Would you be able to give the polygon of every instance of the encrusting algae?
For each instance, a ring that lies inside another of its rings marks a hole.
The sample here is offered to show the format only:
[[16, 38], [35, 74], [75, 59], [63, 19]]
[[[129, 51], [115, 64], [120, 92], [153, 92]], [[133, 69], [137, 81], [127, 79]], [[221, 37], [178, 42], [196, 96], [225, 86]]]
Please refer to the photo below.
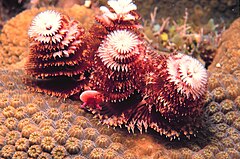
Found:
[[[54, 158], [61, 158], [65, 157], [78, 158], [150, 158], [158, 159], [161, 158], [191, 158], [195, 159], [214, 158], [222, 159], [231, 158], [240, 158], [240, 120], [239, 116], [240, 106], [240, 92], [234, 90], [239, 90], [240, 54], [236, 46], [240, 45], [236, 39], [240, 38], [239, 32], [240, 24], [240, 19], [237, 19], [223, 35], [217, 54], [212, 64], [209, 68], [210, 79], [206, 102], [203, 111], [204, 126], [199, 131], [196, 138], [192, 138], [189, 140], [183, 140], [170, 142], [151, 131], [147, 134], [142, 135], [140, 134], [134, 135], [130, 134], [126, 137], [126, 132], [121, 129], [114, 130], [101, 125], [97, 125], [96, 121], [92, 119], [92, 116], [80, 109], [80, 103], [76, 101], [67, 100], [63, 102], [60, 99], [42, 94], [29, 92], [26, 88], [21, 79], [27, 75], [21, 70], [14, 70], [7, 68], [2, 63], [1, 67], [5, 67], [0, 73], [0, 95], [1, 99], [0, 104], [0, 156], [3, 158], [35, 158], [39, 157]], [[47, 126], [52, 133], [43, 133]], [[230, 81], [226, 81], [228, 76], [231, 76]], [[22, 106], [26, 108], [25, 111], [21, 111]], [[14, 125], [8, 125], [9, 121]], [[232, 83], [235, 87], [230, 87]], [[63, 132], [61, 137], [59, 132]]]

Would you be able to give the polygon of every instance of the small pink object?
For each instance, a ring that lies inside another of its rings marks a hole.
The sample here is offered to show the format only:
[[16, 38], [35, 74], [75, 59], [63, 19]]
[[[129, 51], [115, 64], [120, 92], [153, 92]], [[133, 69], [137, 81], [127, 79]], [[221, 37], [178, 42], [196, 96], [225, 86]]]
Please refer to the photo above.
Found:
[[79, 107], [84, 108], [87, 106], [101, 110], [103, 108], [99, 105], [102, 101], [103, 103], [103, 98], [101, 93], [97, 91], [93, 90], [87, 90], [83, 92], [82, 92], [80, 96], [80, 100], [84, 103]]

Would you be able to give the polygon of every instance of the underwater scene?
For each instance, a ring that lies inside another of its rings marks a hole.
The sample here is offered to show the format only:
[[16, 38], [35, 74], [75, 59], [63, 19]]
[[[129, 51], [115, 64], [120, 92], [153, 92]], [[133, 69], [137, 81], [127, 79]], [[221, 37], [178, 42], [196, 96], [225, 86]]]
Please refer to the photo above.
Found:
[[7, 159], [240, 159], [240, 0], [86, 0], [1, 0], [0, 5], [0, 159]]

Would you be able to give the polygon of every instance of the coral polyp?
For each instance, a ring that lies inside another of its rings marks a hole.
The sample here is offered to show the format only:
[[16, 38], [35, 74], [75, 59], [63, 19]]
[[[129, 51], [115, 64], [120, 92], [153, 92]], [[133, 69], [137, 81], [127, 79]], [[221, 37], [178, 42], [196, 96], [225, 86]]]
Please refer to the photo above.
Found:
[[40, 145], [34, 145], [30, 146], [30, 148], [28, 150], [28, 155], [31, 157], [36, 158], [41, 154], [42, 150]]
[[[29, 30], [28, 34], [30, 38], [30, 52], [26, 66], [27, 73], [32, 76], [36, 78], [47, 78], [44, 80], [37, 80], [31, 79], [31, 81], [27, 80], [25, 81], [31, 86], [36, 86], [31, 88], [41, 92], [44, 92], [53, 95], [67, 97], [81, 91], [85, 84], [86, 74], [90, 69], [91, 63], [90, 59], [91, 55], [89, 47], [87, 44], [86, 39], [84, 42], [85, 35], [85, 31], [79, 24], [76, 20], [72, 20], [67, 16], [55, 11], [51, 10], [47, 10], [38, 14], [33, 20]], [[66, 85], [67, 83], [68, 87], [62, 85]], [[59, 86], [64, 86], [62, 88]], [[49, 22], [49, 18], [51, 19]]]
[[56, 146], [52, 151], [51, 153], [54, 159], [55, 158], [65, 158], [66, 155], [67, 157], [67, 152], [64, 146]]
[[81, 149], [80, 144], [80, 140], [76, 139], [78, 138], [70, 137], [66, 142], [65, 147], [67, 151], [71, 154], [75, 154], [79, 153]]

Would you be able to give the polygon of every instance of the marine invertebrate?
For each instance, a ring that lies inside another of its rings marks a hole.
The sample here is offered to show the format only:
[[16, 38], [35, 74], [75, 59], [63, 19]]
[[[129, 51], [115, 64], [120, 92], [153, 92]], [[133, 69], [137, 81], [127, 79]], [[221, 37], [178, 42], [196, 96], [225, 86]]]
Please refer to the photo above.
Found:
[[205, 97], [205, 98], [203, 102], [205, 106], [206, 105], [210, 103], [211, 101], [212, 103], [212, 96], [209, 91], [207, 91]]
[[239, 117], [233, 122], [233, 126], [238, 130], [240, 130], [240, 117]]
[[[39, 96], [44, 99], [51, 100], [43, 97], [43, 96]], [[91, 125], [94, 127], [96, 125]], [[158, 115], [159, 115], [159, 114], [158, 113]], [[224, 121], [224, 120], [223, 119], [223, 121]], [[222, 150], [221, 149], [221, 151], [222, 151]]]
[[214, 158], [214, 156], [213, 152], [208, 149], [203, 149], [201, 153], [205, 158]]
[[115, 150], [108, 148], [109, 149], [105, 149], [103, 153], [103, 158], [108, 159], [113, 159], [118, 156], [118, 154]]
[[196, 153], [192, 155], [192, 159], [204, 159], [204, 156], [203, 155], [199, 153]]
[[225, 100], [220, 103], [222, 109], [220, 110], [224, 113], [226, 113], [230, 111], [234, 110], [234, 105], [233, 101], [232, 101], [228, 99]]
[[4, 123], [9, 130], [16, 130], [18, 122], [18, 120], [16, 118], [10, 117], [6, 119]]
[[186, 148], [181, 148], [180, 151], [183, 157], [183, 158], [187, 158], [191, 157], [193, 153], [190, 149]]
[[9, 103], [9, 101], [7, 97], [2, 97], [0, 100], [0, 108], [5, 108]]
[[234, 76], [232, 75], [228, 75], [224, 76], [221, 80], [221, 84], [222, 83], [224, 87], [226, 87], [231, 84], [236, 84], [235, 81]]
[[229, 137], [235, 142], [233, 143], [238, 143], [240, 140], [240, 134], [237, 133], [239, 132], [235, 132], [229, 135]]
[[229, 85], [228, 85], [226, 89], [226, 93], [227, 93], [229, 98], [231, 99], [235, 99], [239, 94], [240, 93], [239, 88], [240, 87], [236, 84], [231, 84]]
[[8, 80], [7, 85], [9, 88], [9, 89], [13, 89], [12, 90], [16, 88], [15, 83], [14, 83], [10, 81], [9, 82]]
[[1, 157], [9, 159], [11, 159], [15, 152], [15, 147], [12, 145], [5, 145], [1, 150], [1, 154], [0, 152], [1, 156]]
[[107, 135], [109, 136], [115, 132], [117, 131], [113, 129], [112, 129], [109, 127], [105, 125], [102, 125], [99, 129], [98, 127], [98, 131], [102, 134]]
[[86, 130], [85, 128], [83, 132], [84, 136], [85, 139], [94, 141], [99, 135], [99, 133], [97, 129], [93, 128], [86, 128]]
[[12, 98], [10, 102], [11, 106], [15, 107], [16, 108], [17, 108], [23, 104], [23, 103], [19, 97], [14, 97], [16, 98]]
[[66, 156], [67, 156], [67, 152], [64, 146], [63, 146], [57, 145], [59, 146], [54, 147], [52, 151], [51, 152], [52, 155], [54, 159], [63, 158]]
[[18, 119], [19, 120], [23, 119], [27, 117], [27, 113], [25, 107], [22, 106], [17, 108], [16, 109], [14, 117]]
[[81, 147], [81, 153], [85, 155], [89, 154], [96, 146], [94, 142], [91, 140], [82, 140]]
[[221, 132], [216, 132], [215, 135], [215, 137], [219, 139], [224, 139], [222, 138], [226, 137], [225, 133], [220, 131]]
[[[78, 22], [56, 11], [51, 10], [47, 10], [38, 14], [33, 20], [29, 30], [28, 34], [30, 38], [30, 52], [28, 61], [26, 65], [26, 69], [29, 74], [34, 77], [39, 78], [47, 78], [47, 81], [41, 80], [32, 81], [33, 85], [36, 85], [37, 88], [32, 88], [38, 91], [47, 93], [52, 95], [61, 96], [65, 98], [76, 93], [81, 91], [85, 85], [86, 73], [90, 70], [91, 64], [91, 53], [89, 48], [85, 39], [85, 33], [84, 29], [80, 26]], [[65, 87], [67, 82], [68, 87]], [[74, 79], [68, 77], [73, 77], [74, 75]], [[53, 20], [49, 21], [49, 18]]]
[[35, 96], [33, 102], [35, 104], [37, 104], [40, 109], [44, 109], [47, 105], [46, 101], [44, 101], [41, 97], [37, 96]]
[[143, 78], [144, 75], [149, 68], [148, 66], [150, 57], [148, 57], [150, 50], [141, 37], [137, 34], [131, 31], [125, 29], [123, 30], [116, 30], [108, 34], [106, 38], [102, 43], [98, 49], [95, 55], [95, 59], [96, 63], [91, 81], [93, 85], [93, 88], [103, 94], [103, 98], [105, 102], [113, 102], [111, 103], [121, 102], [132, 96], [136, 94], [142, 90], [144, 85]]
[[81, 108], [84, 108], [86, 106], [91, 107], [89, 108], [93, 107], [97, 109], [101, 110], [101, 106], [99, 105], [103, 100], [102, 101], [102, 96], [100, 92], [92, 90], [87, 90], [83, 92], [82, 92], [80, 96], [80, 100], [84, 103], [81, 106]]
[[53, 120], [51, 119], [45, 119], [43, 120], [37, 125], [41, 128], [45, 126], [50, 126], [55, 127], [55, 124]]
[[53, 137], [47, 137], [49, 136], [45, 137], [42, 139], [41, 145], [42, 149], [46, 152], [51, 152], [54, 147], [56, 146], [56, 142]]
[[228, 127], [229, 126], [225, 123], [219, 123], [221, 124], [217, 124], [215, 125], [217, 129], [217, 131], [225, 132]]
[[234, 101], [234, 103], [239, 111], [240, 109], [240, 96], [237, 96]]
[[[53, 9], [68, 15], [69, 16], [79, 21], [86, 29], [89, 28], [94, 21], [94, 13], [96, 12], [91, 9], [87, 9], [86, 7], [82, 6], [76, 4], [76, 5], [73, 6], [69, 8], [53, 8], [53, 6], [44, 7], [38, 8], [27, 9], [22, 12], [15, 17], [14, 17], [7, 21], [2, 30], [1, 31], [0, 37], [1, 45], [0, 49], [2, 53], [0, 56], [0, 60], [1, 66], [5, 66], [8, 67], [11, 65], [15, 65], [20, 62], [27, 56], [28, 56], [28, 50], [27, 48], [29, 44], [27, 30], [28, 30], [32, 20], [37, 14], [48, 9]], [[18, 29], [14, 26], [17, 26], [22, 29]], [[13, 35], [19, 35], [17, 36], [13, 37], [15, 36]]]
[[56, 130], [53, 135], [53, 136], [57, 143], [62, 144], [60, 145], [64, 145], [66, 142], [66, 141], [68, 138], [69, 137], [67, 132], [63, 129], [56, 129]]
[[46, 119], [46, 113], [43, 111], [39, 111], [35, 113], [32, 115], [32, 120], [37, 124], [39, 124], [42, 120]]
[[65, 147], [68, 153], [72, 154], [76, 154], [80, 152], [81, 148], [80, 141], [79, 139], [73, 137], [69, 137], [71, 138], [68, 138], [66, 142]]
[[74, 116], [73, 112], [69, 111], [67, 111], [63, 112], [63, 115], [62, 115], [64, 119], [66, 119], [71, 122], [73, 122], [75, 116]]
[[55, 128], [51, 127], [53, 126], [47, 125], [45, 127], [44, 125], [41, 129], [41, 133], [45, 136], [52, 136], [55, 132]]
[[226, 148], [233, 148], [234, 147], [234, 143], [231, 138], [227, 137], [225, 139], [224, 137], [221, 141]]
[[218, 103], [214, 101], [210, 103], [206, 106], [206, 113], [209, 113], [209, 115], [212, 115], [217, 112], [220, 111], [220, 107], [219, 103]]
[[33, 122], [32, 121], [30, 118], [25, 118], [21, 120], [18, 122], [18, 130], [21, 131], [22, 131], [23, 127]]
[[53, 108], [49, 109], [47, 113], [50, 119], [55, 120], [59, 119], [60, 118], [62, 114], [60, 112], [57, 108]]
[[230, 156], [232, 158], [239, 158], [240, 156], [239, 152], [233, 148], [229, 148], [228, 147], [227, 152]]
[[15, 145], [15, 149], [18, 151], [25, 151], [25, 153], [28, 149], [30, 145], [29, 142], [29, 140], [25, 138], [20, 138], [16, 141]]
[[79, 155], [75, 156], [74, 155], [73, 159], [88, 159], [86, 157]]
[[0, 123], [3, 123], [4, 122], [6, 118], [1, 114], [0, 115]]
[[9, 131], [9, 129], [4, 125], [0, 125], [0, 134], [1, 136], [5, 136]]
[[109, 146], [108, 148], [110, 148], [114, 150], [119, 153], [122, 153], [124, 151], [124, 147], [123, 144], [115, 142], [112, 142]]
[[78, 116], [73, 123], [76, 125], [79, 125], [80, 126], [84, 129], [91, 126], [91, 124], [89, 120], [90, 119], [85, 118], [87, 117], [82, 116]]
[[[142, 102], [133, 106], [128, 106], [128, 108], [123, 108], [122, 114], [116, 114], [116, 108], [104, 107], [105, 111], [109, 116], [105, 119], [103, 119], [103, 123], [113, 126], [116, 126], [125, 124], [129, 131], [134, 131], [135, 124], [141, 133], [145, 129], [146, 131], [149, 126], [161, 134], [164, 134], [172, 139], [178, 137], [182, 134], [188, 137], [196, 133], [201, 124], [196, 118], [196, 117], [201, 115], [203, 106], [203, 102], [205, 99], [205, 94], [207, 91], [207, 73], [205, 68], [197, 60], [182, 54], [173, 54], [169, 56], [160, 56], [154, 63], [155, 71], [148, 74], [146, 78], [146, 87], [144, 91], [146, 97]], [[105, 118], [103, 112], [101, 117]], [[194, 124], [188, 124], [190, 123], [196, 123]]]
[[136, 155], [136, 153], [131, 150], [128, 150], [124, 152], [123, 157], [123, 158], [127, 158], [136, 159], [139, 157]]
[[75, 137], [75, 138], [79, 139], [83, 137], [83, 128], [81, 126], [77, 125], [72, 125], [68, 131], [69, 136], [71, 137]]
[[212, 90], [214, 91], [211, 92], [213, 96], [213, 98], [216, 102], [220, 102], [226, 98], [226, 92], [224, 88], [222, 87], [218, 87]]
[[98, 159], [103, 158], [103, 156], [104, 150], [101, 148], [94, 148], [91, 152], [89, 156], [89, 159]]
[[33, 145], [31, 146], [30, 146], [28, 150], [28, 154], [30, 157], [37, 158], [42, 152], [41, 146], [39, 145]]
[[13, 159], [23, 159], [28, 157], [27, 153], [22, 151], [19, 151], [15, 152], [12, 158]]
[[211, 92], [214, 88], [216, 88], [220, 86], [220, 81], [217, 79], [219, 78], [217, 78], [213, 75], [211, 75], [208, 79], [208, 88]]
[[222, 112], [218, 112], [216, 113], [211, 116], [210, 116], [209, 120], [213, 123], [216, 124], [220, 123], [224, 121], [224, 114]]
[[66, 119], [60, 119], [55, 122], [57, 130], [58, 129], [63, 129], [68, 130], [70, 126], [71, 126], [69, 121]]
[[38, 157], [38, 158], [51, 159], [52, 158], [51, 154], [45, 152], [41, 152]]
[[112, 141], [115, 142], [122, 143], [124, 139], [125, 138], [122, 138], [121, 134], [116, 132], [117, 133], [114, 133], [110, 136]]
[[42, 133], [38, 131], [31, 133], [29, 137], [29, 143], [32, 145], [40, 145], [41, 142], [43, 137]]
[[106, 148], [110, 145], [111, 141], [109, 136], [105, 135], [100, 135], [96, 138], [96, 142], [95, 140], [97, 146], [102, 148]]
[[8, 118], [9, 117], [13, 117], [15, 113], [15, 108], [11, 106], [8, 106], [4, 108], [2, 112], [3, 115]]
[[39, 106], [33, 103], [30, 103], [26, 105], [26, 109], [29, 115], [33, 115], [35, 113], [40, 110]]
[[98, 22], [102, 25], [109, 30], [119, 29], [128, 28], [132, 30], [137, 29], [140, 27], [140, 26], [137, 20], [141, 18], [140, 17], [135, 10], [137, 9], [137, 6], [131, 1], [133, 0], [128, 1], [124, 0], [118, 0], [114, 1], [108, 1], [109, 6], [113, 9], [111, 10], [110, 8], [110, 10], [106, 7], [105, 6], [101, 6], [100, 9], [102, 12], [102, 14], [95, 17], [97, 22]]
[[215, 157], [221, 159], [223, 159], [230, 158], [229, 154], [226, 152], [222, 151], [222, 152], [217, 153]]
[[36, 125], [32, 124], [29, 124], [25, 125], [22, 129], [21, 134], [22, 132], [22, 137], [24, 137], [29, 138], [29, 137], [33, 132], [38, 131], [38, 127]]
[[[104, 102], [110, 102], [112, 103], [121, 102], [133, 96], [133, 94], [138, 94], [141, 90], [144, 85], [143, 78], [145, 72], [147, 71], [150, 57], [148, 54], [151, 52], [149, 47], [143, 39], [141, 33], [136, 29], [139, 29], [140, 25], [138, 21], [140, 17], [135, 11], [137, 6], [131, 1], [108, 1], [108, 3], [113, 10], [109, 9], [103, 5], [101, 8], [102, 14], [96, 16], [96, 21], [100, 23], [93, 26], [90, 30], [91, 36], [96, 37], [92, 43], [93, 50], [96, 52], [95, 57], [95, 66], [90, 80], [94, 90], [100, 92], [101, 95]], [[96, 103], [95, 105], [100, 111], [99, 103]], [[135, 72], [132, 70], [136, 70]]]
[[19, 132], [15, 130], [13, 131], [9, 131], [6, 135], [5, 140], [6, 138], [6, 143], [10, 145], [14, 145], [16, 142], [21, 136], [20, 132]]
[[230, 125], [234, 122], [237, 117], [237, 112], [235, 111], [231, 111], [227, 113], [226, 112], [225, 117], [226, 123]]

